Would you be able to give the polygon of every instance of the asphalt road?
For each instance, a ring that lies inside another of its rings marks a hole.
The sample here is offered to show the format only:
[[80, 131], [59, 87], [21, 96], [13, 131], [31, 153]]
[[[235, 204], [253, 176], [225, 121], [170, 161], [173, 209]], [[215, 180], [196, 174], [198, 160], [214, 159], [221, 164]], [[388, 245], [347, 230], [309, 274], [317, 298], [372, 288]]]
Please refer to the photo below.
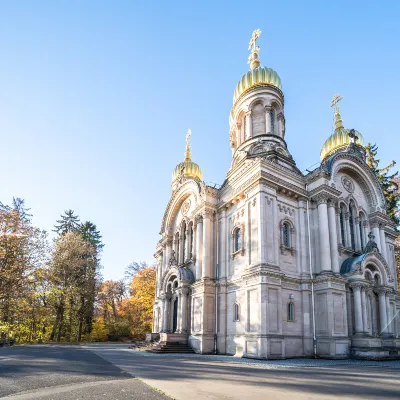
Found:
[[130, 350], [126, 344], [89, 344], [80, 346], [27, 346], [0, 348], [0, 398], [14, 400], [36, 399], [41, 400], [123, 400], [127, 399], [158, 400], [172, 398], [178, 400], [256, 400], [260, 399], [277, 400], [361, 400], [370, 399], [379, 400], [400, 399], [400, 361], [378, 363], [374, 362], [314, 360], [257, 361], [224, 356], [169, 355], [142, 353]]
[[5, 348], [0, 348], [0, 398], [9, 398], [15, 400], [31, 399], [50, 400], [90, 400], [94, 399], [115, 400], [135, 399], [146, 400], [163, 400], [168, 398], [137, 379], [131, 374], [122, 370], [110, 362], [105, 360], [91, 351], [72, 346], [20, 346]]

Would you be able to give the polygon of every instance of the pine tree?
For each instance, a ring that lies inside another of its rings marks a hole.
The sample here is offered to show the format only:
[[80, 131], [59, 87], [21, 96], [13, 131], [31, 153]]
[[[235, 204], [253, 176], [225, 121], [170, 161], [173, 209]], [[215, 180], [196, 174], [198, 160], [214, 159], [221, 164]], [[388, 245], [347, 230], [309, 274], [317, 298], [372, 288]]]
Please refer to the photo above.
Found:
[[80, 221], [78, 216], [74, 215], [74, 211], [70, 209], [64, 212], [64, 215], [61, 215], [61, 219], [56, 221], [59, 224], [55, 226], [53, 231], [59, 234], [59, 235], [63, 235], [69, 232], [73, 232], [78, 230], [80, 227]]
[[102, 242], [102, 237], [99, 230], [97, 230], [97, 226], [91, 222], [87, 221], [82, 224], [81, 224], [79, 228], [79, 232], [81, 233], [83, 239], [89, 242], [95, 247], [97, 251], [99, 251], [105, 246]]
[[399, 188], [396, 179], [398, 174], [398, 170], [395, 174], [389, 175], [389, 170], [395, 166], [396, 162], [394, 161], [384, 168], [379, 168], [380, 160], [376, 158], [378, 152], [378, 148], [376, 144], [372, 145], [370, 143], [366, 146], [367, 158], [367, 163], [373, 172], [381, 186], [387, 205], [387, 214], [392, 220], [394, 224], [398, 227], [400, 223], [398, 212], [400, 204], [400, 197]]

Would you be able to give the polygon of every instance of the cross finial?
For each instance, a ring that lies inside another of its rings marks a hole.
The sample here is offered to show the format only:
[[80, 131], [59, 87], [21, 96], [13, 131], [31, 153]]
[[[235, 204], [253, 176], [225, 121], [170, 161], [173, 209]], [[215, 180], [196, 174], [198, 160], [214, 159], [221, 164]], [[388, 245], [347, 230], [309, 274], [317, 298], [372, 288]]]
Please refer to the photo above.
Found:
[[185, 161], [190, 161], [191, 159], [190, 142], [191, 133], [191, 129], [189, 129], [186, 134], [186, 148], [185, 157]]
[[248, 50], [251, 50], [251, 53], [249, 57], [248, 62], [250, 64], [250, 68], [253, 69], [257, 68], [260, 64], [260, 60], [258, 59], [258, 55], [260, 50], [259, 46], [257, 46], [256, 42], [258, 38], [259, 38], [261, 34], [261, 29], [256, 29], [258, 30], [253, 31], [251, 39], [249, 43]]
[[338, 105], [338, 103], [343, 97], [339, 94], [335, 94], [331, 102], [330, 106], [331, 108], [334, 107], [335, 109], [335, 129], [339, 129], [343, 128], [342, 122]]

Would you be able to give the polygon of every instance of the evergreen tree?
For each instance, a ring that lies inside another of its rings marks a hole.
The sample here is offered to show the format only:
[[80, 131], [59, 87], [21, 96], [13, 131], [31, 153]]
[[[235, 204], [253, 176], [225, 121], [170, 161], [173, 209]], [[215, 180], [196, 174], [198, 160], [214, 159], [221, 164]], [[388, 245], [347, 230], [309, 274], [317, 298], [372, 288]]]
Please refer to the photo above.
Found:
[[80, 227], [80, 221], [78, 216], [74, 214], [74, 211], [70, 209], [64, 212], [64, 215], [61, 215], [61, 219], [56, 221], [59, 224], [55, 226], [53, 231], [59, 234], [59, 235], [63, 235], [69, 232], [73, 232], [78, 230]]
[[79, 228], [79, 232], [81, 233], [83, 239], [87, 241], [99, 251], [105, 246], [102, 242], [102, 237], [100, 234], [99, 230], [97, 230], [97, 226], [91, 222], [87, 221], [82, 224], [81, 224]]
[[396, 179], [398, 174], [398, 170], [395, 174], [389, 175], [389, 170], [397, 163], [394, 161], [384, 168], [379, 168], [380, 160], [376, 158], [378, 151], [376, 144], [372, 145], [370, 143], [366, 146], [367, 158], [367, 163], [373, 172], [381, 186], [387, 203], [387, 214], [398, 228], [400, 221], [398, 213], [400, 202], [400, 197], [399, 188]]

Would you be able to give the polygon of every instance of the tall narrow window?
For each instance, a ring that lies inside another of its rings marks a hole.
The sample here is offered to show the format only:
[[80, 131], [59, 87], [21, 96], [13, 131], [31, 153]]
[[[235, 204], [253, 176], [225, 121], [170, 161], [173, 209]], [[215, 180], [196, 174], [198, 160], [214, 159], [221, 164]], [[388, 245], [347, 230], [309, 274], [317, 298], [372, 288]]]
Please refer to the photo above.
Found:
[[240, 228], [236, 228], [234, 232], [234, 251], [236, 252], [242, 249], [242, 243], [241, 232]]
[[353, 208], [351, 205], [349, 208], [349, 222], [350, 228], [351, 246], [354, 251], [355, 249], [355, 231], [354, 227], [355, 223], [354, 222]]
[[283, 223], [282, 233], [282, 237], [283, 245], [288, 248], [292, 247], [291, 246], [290, 227], [289, 223], [288, 222], [284, 222], [286, 223]]
[[187, 233], [188, 233], [186, 228], [186, 224], [184, 223], [182, 227], [182, 234], [183, 238], [182, 249], [183, 259], [182, 257], [182, 262], [185, 262], [186, 258], [186, 251], [187, 237]]
[[287, 308], [287, 321], [290, 322], [294, 322], [294, 304], [291, 302], [289, 302]]
[[274, 112], [272, 109], [270, 112], [271, 131], [271, 134], [275, 134], [275, 117]]
[[180, 244], [179, 235], [177, 232], [176, 237], [176, 258], [178, 265], [180, 262]]
[[234, 311], [233, 309], [234, 313], [233, 313], [234, 315], [234, 321], [239, 321], [239, 305], [240, 304], [236, 303], [234, 305]]
[[193, 242], [194, 238], [193, 225], [190, 225], [190, 256], [189, 256], [191, 260], [193, 257]]
[[341, 240], [342, 244], [345, 248], [346, 244], [345, 233], [344, 214], [344, 209], [342, 205], [340, 208], [340, 222]]

